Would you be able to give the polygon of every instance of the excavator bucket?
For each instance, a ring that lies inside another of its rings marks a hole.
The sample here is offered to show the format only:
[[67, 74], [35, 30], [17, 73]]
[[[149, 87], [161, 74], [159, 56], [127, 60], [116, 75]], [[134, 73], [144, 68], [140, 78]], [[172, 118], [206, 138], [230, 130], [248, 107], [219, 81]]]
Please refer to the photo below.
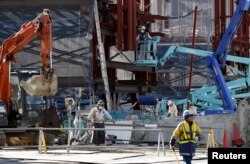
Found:
[[54, 74], [50, 80], [45, 79], [43, 75], [34, 75], [26, 81], [20, 81], [20, 84], [24, 89], [30, 96], [54, 96], [57, 92], [58, 85], [57, 76], [55, 75]]

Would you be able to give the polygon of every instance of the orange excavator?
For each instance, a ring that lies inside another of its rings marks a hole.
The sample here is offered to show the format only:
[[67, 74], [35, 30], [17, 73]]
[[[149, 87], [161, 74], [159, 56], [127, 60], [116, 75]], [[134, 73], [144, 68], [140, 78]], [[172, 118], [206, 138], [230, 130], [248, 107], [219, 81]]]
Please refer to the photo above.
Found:
[[[10, 37], [4, 40], [0, 48], [0, 127], [16, 127], [15, 123], [16, 119], [16, 114], [15, 116], [16, 109], [13, 109], [12, 98], [13, 89], [10, 81], [11, 71], [11, 63], [16, 62], [15, 55], [25, 46], [33, 40], [37, 38], [40, 40], [41, 52], [40, 50], [41, 60], [41, 70], [39, 75], [35, 75], [30, 78], [26, 81], [21, 81], [20, 84], [29, 96], [54, 96], [57, 92], [57, 77], [54, 72], [50, 63], [51, 59], [52, 45], [52, 22], [49, 10], [45, 9], [42, 13], [33, 20], [22, 25], [19, 31]], [[0, 135], [0, 141], [1, 139], [1, 135], [5, 135], [1, 130]]]

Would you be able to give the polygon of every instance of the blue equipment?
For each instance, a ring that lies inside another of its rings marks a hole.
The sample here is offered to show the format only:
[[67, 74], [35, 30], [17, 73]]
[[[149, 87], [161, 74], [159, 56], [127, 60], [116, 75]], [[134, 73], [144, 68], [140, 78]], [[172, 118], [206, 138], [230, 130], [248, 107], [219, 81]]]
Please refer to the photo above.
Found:
[[207, 64], [211, 72], [213, 78], [215, 82], [219, 93], [223, 102], [223, 108], [224, 110], [233, 111], [237, 108], [236, 107], [233, 101], [228, 88], [226, 84], [225, 80], [221, 71], [221, 68], [223, 68], [225, 64], [229, 45], [233, 39], [234, 36], [240, 25], [244, 15], [244, 13], [248, 11], [250, 6], [250, 1], [248, 0], [241, 0], [238, 5], [236, 9], [228, 27], [223, 35], [223, 36], [216, 50], [212, 55], [213, 56], [208, 56], [207, 60]]
[[[241, 57], [229, 55], [227, 55], [226, 60], [229, 61], [237, 63], [245, 64], [249, 67], [248, 68], [245, 72], [241, 72], [235, 69], [233, 70], [237, 73], [243, 76], [243, 77], [226, 83], [226, 86], [229, 90], [232, 98], [245, 98], [250, 97], [250, 93], [249, 92], [245, 93], [240, 93], [241, 90], [244, 89], [248, 88], [248, 84], [250, 84], [250, 59], [245, 57]], [[190, 99], [192, 103], [204, 108], [217, 108], [223, 106], [224, 101], [220, 99], [218, 99], [218, 93], [216, 90], [217, 86], [208, 86], [193, 90], [190, 95]], [[178, 53], [191, 54], [196, 56], [205, 57], [212, 56], [213, 52], [201, 50], [190, 48], [178, 46], [170, 46], [164, 56], [167, 59], [171, 57], [174, 53]], [[182, 100], [178, 100], [177, 99], [176, 104], [180, 105], [182, 104], [186, 104], [187, 100], [188, 99]], [[221, 111], [217, 112], [226, 113], [232, 111], [230, 110], [225, 110]], [[161, 62], [165, 62], [167, 61], [163, 61]]]
[[244, 15], [244, 13], [248, 11], [250, 6], [250, 1], [248, 0], [241, 0], [238, 5], [236, 9], [228, 27], [223, 35], [223, 36], [216, 50], [212, 55], [213, 56], [208, 56], [207, 60], [207, 64], [210, 70], [217, 87], [219, 93], [223, 102], [223, 106], [224, 110], [233, 111], [234, 111], [236, 107], [233, 101], [232, 100], [229, 90], [227, 87], [225, 80], [221, 71], [221, 68], [223, 68], [225, 64], [229, 45], [233, 39], [234, 36], [240, 25]]
[[151, 39], [144, 41], [138, 41], [137, 44], [136, 59], [135, 64], [138, 66], [142, 66], [155, 67], [157, 66], [159, 62], [156, 55], [157, 51], [157, 44], [159, 43], [160, 39], [160, 37], [158, 36], [154, 36], [153, 39]]
[[145, 96], [141, 95], [140, 97], [139, 95], [138, 102], [140, 105], [156, 105], [157, 103], [157, 97], [153, 95], [149, 95]]
[[[249, 12], [248, 11], [250, 7], [250, 1], [248, 0], [240, 0], [240, 1], [228, 26], [215, 52], [213, 53], [200, 50], [189, 49], [187, 48], [183, 48], [183, 53], [188, 53], [193, 54], [201, 52], [205, 55], [207, 56], [207, 64], [209, 68], [216, 85], [218, 91], [222, 101], [222, 105], [224, 110], [224, 113], [233, 113], [236, 108], [236, 107], [232, 99], [231, 95], [224, 78], [221, 70], [225, 65], [226, 60], [228, 51], [228, 47], [232, 40], [241, 23], [242, 20], [245, 12]], [[155, 59], [154, 62], [158, 62], [155, 66], [159, 65], [159, 64], [163, 65], [169, 57], [169, 56], [168, 52], [161, 60]], [[168, 51], [176, 52], [176, 46], [171, 46]], [[144, 61], [140, 63], [144, 63], [144, 67], [147, 63], [146, 59], [145, 61]], [[214, 114], [217, 112], [211, 112]]]

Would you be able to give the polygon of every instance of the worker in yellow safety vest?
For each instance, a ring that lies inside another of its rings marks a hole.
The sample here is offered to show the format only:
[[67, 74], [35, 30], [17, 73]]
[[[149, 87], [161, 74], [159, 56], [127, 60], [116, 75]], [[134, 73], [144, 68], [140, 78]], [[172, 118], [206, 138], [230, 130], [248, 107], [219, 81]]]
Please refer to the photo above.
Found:
[[193, 121], [193, 112], [192, 114], [189, 110], [185, 110], [183, 113], [183, 115], [184, 121], [180, 122], [176, 129], [174, 131], [172, 135], [169, 144], [170, 142], [170, 148], [174, 150], [175, 150], [174, 147], [176, 140], [179, 139], [179, 152], [182, 157], [183, 155], [183, 159], [186, 163], [187, 164], [191, 164], [192, 159], [195, 154], [195, 143], [200, 140], [200, 136], [201, 130], [199, 126], [196, 122]]

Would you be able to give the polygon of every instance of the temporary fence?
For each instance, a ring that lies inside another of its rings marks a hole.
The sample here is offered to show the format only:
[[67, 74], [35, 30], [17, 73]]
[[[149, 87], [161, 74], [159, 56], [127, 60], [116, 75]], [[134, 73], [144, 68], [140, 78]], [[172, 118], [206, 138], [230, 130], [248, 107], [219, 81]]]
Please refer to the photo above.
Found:
[[[164, 143], [164, 137], [161, 128], [148, 129], [144, 128], [136, 129], [128, 129], [108, 128], [46, 128], [39, 127], [35, 128], [0, 128], [0, 131], [15, 131], [17, 132], [30, 130], [28, 131], [37, 131], [39, 135], [38, 146], [37, 146], [39, 154], [46, 153], [47, 153], [47, 148], [60, 148], [65, 147], [68, 155], [70, 153], [70, 149], [76, 148], [86, 148], [86, 146], [84, 145], [72, 145], [70, 141], [71, 140], [71, 136], [72, 135], [68, 135], [67, 141], [67, 145], [63, 146], [59, 146], [53, 145], [55, 146], [50, 146], [46, 145], [44, 131], [56, 131], [54, 130], [66, 131], [70, 134], [75, 130], [89, 130], [93, 132], [94, 131], [99, 131], [103, 130], [108, 131], [147, 131], [158, 132], [157, 150], [157, 154], [159, 157], [161, 151], [163, 152], [164, 156], [166, 155]], [[91, 148], [100, 147], [100, 146], [91, 145]], [[107, 147], [112, 148], [119, 148], [121, 147], [109, 146]], [[4, 147], [12, 147], [10, 146], [1, 146]], [[150, 148], [148, 147], [144, 147], [144, 149]], [[133, 147], [129, 147], [130, 150]], [[22, 147], [24, 146], [19, 146]]]
[[[165, 143], [164, 139], [165, 137], [170, 138], [162, 134], [173, 130], [174, 127], [166, 126], [160, 128], [156, 126], [157, 127], [137, 126], [131, 126], [134, 127], [130, 129], [116, 128], [44, 128], [40, 127], [34, 128], [0, 128], [0, 131], [10, 131], [14, 132], [27, 131], [34, 131], [38, 132], [39, 136], [38, 137], [38, 145], [27, 146], [28, 147], [37, 148], [38, 148], [38, 152], [41, 154], [43, 153], [47, 153], [48, 149], [51, 150], [61, 148], [65, 148], [67, 154], [70, 154], [70, 150], [73, 149], [84, 149], [91, 148], [89, 149], [102, 148], [113, 149], [115, 150], [122, 149], [126, 150], [127, 149], [131, 150], [136, 148], [136, 152], [139, 149], [156, 149], [158, 157], [162, 151], [164, 156], [166, 155]], [[106, 145], [102, 146], [91, 145], [87, 144], [81, 145], [72, 145], [71, 141], [72, 137], [70, 134], [72, 134], [74, 130], [75, 131], [79, 131], [77, 130], [84, 131], [92, 131], [90, 132], [103, 130], [106, 131], [129, 131], [133, 132], [136, 131], [158, 133], [157, 140], [157, 147], [153, 146], [143, 146], [139, 147], [131, 146], [127, 145], [123, 147], [115, 145], [115, 146], [111, 145], [107, 146]], [[219, 147], [220, 142], [219, 141], [221, 136], [222, 136], [220, 132], [222, 131], [221, 128], [220, 128], [203, 127], [202, 138], [202, 142], [201, 140], [199, 144], [203, 144], [203, 141], [206, 145], [206, 149], [210, 147]], [[63, 131], [68, 134], [67, 139], [67, 141], [65, 145], [46, 145], [46, 141], [45, 137], [44, 132], [53, 131], [59, 131], [57, 130]], [[26, 146], [22, 145], [20, 146], [2, 146], [2, 148], [13, 148], [11, 147], [21, 148], [26, 147]], [[113, 124], [116, 126], [126, 126], [117, 124], [119, 125]]]

